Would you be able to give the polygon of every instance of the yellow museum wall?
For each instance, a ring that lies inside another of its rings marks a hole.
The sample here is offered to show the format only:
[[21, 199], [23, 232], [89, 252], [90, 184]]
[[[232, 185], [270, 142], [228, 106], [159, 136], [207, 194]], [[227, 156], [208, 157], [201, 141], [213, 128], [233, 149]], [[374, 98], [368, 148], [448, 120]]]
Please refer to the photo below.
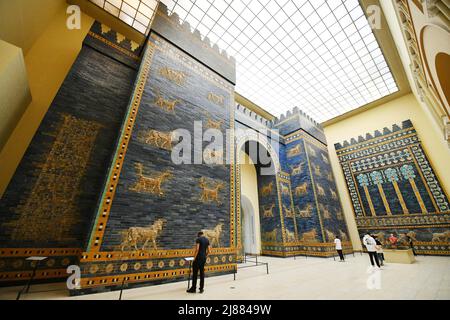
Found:
[[362, 249], [354, 217], [353, 209], [342, 170], [335, 151], [334, 144], [369, 133], [373, 134], [376, 129], [381, 131], [385, 127], [390, 128], [394, 123], [401, 124], [402, 121], [410, 119], [418, 133], [424, 148], [447, 194], [450, 190], [450, 172], [449, 168], [450, 160], [450, 150], [447, 146], [446, 142], [442, 139], [442, 134], [439, 129], [435, 126], [430, 114], [423, 110], [423, 106], [419, 104], [414, 95], [411, 93], [392, 101], [325, 127], [325, 133], [328, 141], [328, 145], [331, 162], [346, 219], [349, 229], [352, 242], [355, 250], [360, 250]]
[[[90, 17], [82, 13], [81, 30], [68, 30], [66, 26], [67, 15], [66, 10], [67, 6], [58, 6], [58, 10], [40, 36], [36, 37], [36, 40], [25, 55], [25, 61], [32, 100], [4, 147], [0, 152], [0, 196], [3, 194], [38, 127], [81, 49], [82, 43], [94, 20]], [[2, 10], [5, 6], [3, 0]], [[15, 5], [11, 4], [13, 10]]]
[[[239, 154], [240, 171], [241, 195], [247, 197], [251, 204], [254, 210], [255, 223], [257, 226], [260, 225], [259, 217], [259, 200], [257, 180], [257, 173], [256, 168], [253, 162], [249, 156], [245, 152], [241, 150]], [[261, 248], [261, 232], [260, 228], [255, 228], [255, 232], [256, 246], [260, 251]], [[242, 222], [242, 215], [241, 217], [241, 224]]]

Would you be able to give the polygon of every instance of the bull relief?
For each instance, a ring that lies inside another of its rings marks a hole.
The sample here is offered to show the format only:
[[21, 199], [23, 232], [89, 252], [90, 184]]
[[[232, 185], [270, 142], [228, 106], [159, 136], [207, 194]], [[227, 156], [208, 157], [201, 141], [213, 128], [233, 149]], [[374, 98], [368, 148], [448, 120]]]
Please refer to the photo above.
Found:
[[217, 105], [223, 107], [225, 104], [225, 97], [221, 95], [217, 95], [213, 93], [209, 93], [208, 96], [208, 100]]
[[186, 83], [187, 77], [186, 73], [166, 67], [159, 69], [159, 71], [160, 75], [165, 78], [174, 83], [180, 86], [182, 86]]
[[[140, 248], [143, 252], [150, 242], [154, 250], [158, 250], [157, 241], [158, 237], [160, 236], [163, 230], [163, 226], [166, 221], [165, 219], [159, 219], [153, 224], [147, 227], [132, 227], [122, 232], [121, 251], [127, 251], [124, 249], [128, 248], [130, 251], [134, 248], [137, 252]], [[142, 247], [138, 247], [140, 244]]]
[[166, 150], [171, 151], [173, 146], [173, 139], [174, 135], [173, 132], [162, 132], [155, 130], [143, 130], [145, 131], [140, 131], [138, 135], [138, 140], [142, 143], [150, 145], [155, 147], [158, 148]]
[[223, 225], [224, 224], [220, 223], [213, 229], [203, 229], [202, 232], [203, 232], [205, 237], [209, 239], [211, 247], [221, 248], [221, 244], [220, 241], [223, 229]]
[[166, 99], [158, 92], [155, 102], [154, 102], [156, 106], [163, 110], [163, 111], [174, 114], [177, 106], [181, 101], [182, 100], [176, 99], [174, 100]]

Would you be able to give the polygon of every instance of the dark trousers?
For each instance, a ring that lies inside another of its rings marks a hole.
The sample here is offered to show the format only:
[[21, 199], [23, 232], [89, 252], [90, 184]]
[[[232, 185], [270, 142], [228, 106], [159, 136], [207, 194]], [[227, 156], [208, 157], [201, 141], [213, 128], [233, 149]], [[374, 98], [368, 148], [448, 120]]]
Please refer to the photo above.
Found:
[[341, 262], [342, 261], [344, 261], [344, 257], [343, 252], [342, 250], [337, 250], [338, 253], [340, 257]]
[[193, 263], [193, 281], [192, 288], [196, 289], [197, 285], [197, 279], [199, 271], [200, 273], [200, 288], [198, 289], [202, 290], [204, 287], [204, 280], [205, 276], [204, 271], [205, 267], [206, 259], [196, 259]]
[[380, 264], [378, 258], [377, 252], [369, 252], [371, 251], [368, 252], [370, 257], [371, 265], [374, 266], [374, 258], [376, 263], [376, 264], [379, 268], [380, 266]]

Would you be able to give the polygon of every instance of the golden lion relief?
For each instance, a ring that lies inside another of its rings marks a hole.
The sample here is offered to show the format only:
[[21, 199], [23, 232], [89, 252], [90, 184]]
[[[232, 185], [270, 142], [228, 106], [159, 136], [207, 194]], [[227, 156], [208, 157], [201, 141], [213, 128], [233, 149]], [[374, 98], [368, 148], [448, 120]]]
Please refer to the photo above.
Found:
[[145, 250], [146, 245], [150, 242], [153, 244], [153, 249], [157, 251], [157, 239], [161, 234], [163, 230], [163, 226], [166, 221], [165, 219], [159, 219], [152, 225], [148, 227], [132, 227], [122, 232], [122, 236], [121, 251], [125, 251], [127, 247], [131, 249], [134, 248], [137, 252], [138, 248], [138, 244], [142, 244], [142, 249], [140, 250]]
[[168, 171], [162, 173], [158, 176], [154, 178], [149, 176], [145, 176], [143, 173], [143, 168], [144, 170], [143, 164], [137, 162], [136, 167], [138, 180], [130, 189], [131, 191], [148, 193], [151, 194], [156, 194], [160, 196], [164, 196], [164, 192], [162, 190], [162, 184], [168, 179], [174, 175]]
[[207, 229], [203, 229], [202, 231], [204, 234], [204, 236], [210, 240], [210, 243], [211, 247], [217, 246], [215, 247], [220, 247], [220, 240], [223, 229], [223, 225], [224, 224], [220, 223], [212, 230]]
[[219, 199], [219, 194], [220, 190], [224, 188], [224, 184], [223, 182], [217, 183], [215, 187], [208, 187], [206, 183], [206, 178], [202, 177], [199, 184], [202, 190], [202, 194], [200, 200], [201, 201], [205, 203], [210, 202], [214, 202], [214, 201], [219, 205], [223, 204], [222, 203]]

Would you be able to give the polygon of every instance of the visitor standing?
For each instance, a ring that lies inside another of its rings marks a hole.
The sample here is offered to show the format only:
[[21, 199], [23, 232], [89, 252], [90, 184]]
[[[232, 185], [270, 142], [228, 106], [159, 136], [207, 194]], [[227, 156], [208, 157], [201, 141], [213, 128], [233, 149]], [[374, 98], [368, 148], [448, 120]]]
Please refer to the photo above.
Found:
[[371, 265], [374, 266], [374, 260], [379, 268], [380, 268], [380, 264], [377, 256], [376, 247], [376, 242], [372, 236], [368, 233], [363, 237], [363, 243], [365, 246], [368, 252], [370, 259]]
[[406, 234], [407, 240], [407, 241], [409, 245], [412, 250], [414, 256], [418, 256], [417, 255], [414, 249], [414, 244], [412, 238], [413, 237], [411, 237], [407, 235]]
[[376, 238], [375, 237], [376, 247], [377, 256], [381, 266], [385, 265], [384, 264], [384, 256], [382, 244], [377, 238]]
[[204, 271], [207, 258], [210, 252], [210, 244], [208, 239], [204, 236], [203, 232], [199, 232], [196, 241], [193, 266], [193, 280], [192, 287], [186, 291], [189, 293], [196, 293], [197, 281], [198, 274], [200, 271], [200, 283], [199, 292], [202, 293], [204, 292], [204, 277], [205, 279]]
[[344, 262], [345, 260], [342, 249], [342, 244], [340, 239], [336, 235], [334, 242], [336, 247], [336, 251], [338, 252], [340, 258], [340, 262]]

